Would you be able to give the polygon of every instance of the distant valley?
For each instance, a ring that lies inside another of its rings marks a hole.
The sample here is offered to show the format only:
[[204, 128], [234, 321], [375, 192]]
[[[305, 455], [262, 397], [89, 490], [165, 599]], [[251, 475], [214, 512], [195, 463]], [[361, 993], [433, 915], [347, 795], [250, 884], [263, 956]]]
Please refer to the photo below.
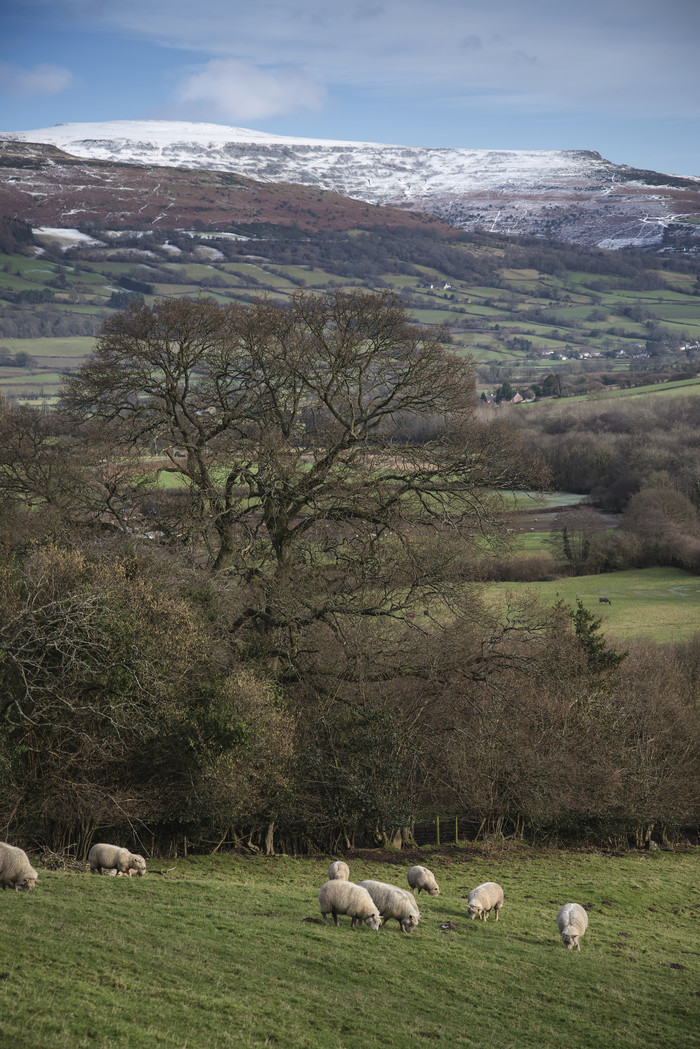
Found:
[[[481, 391], [494, 394], [505, 380], [524, 393], [541, 388], [568, 397], [658, 379], [690, 379], [697, 374], [700, 344], [700, 223], [690, 221], [700, 199], [700, 182], [618, 168], [590, 152], [487, 154], [464, 150], [412, 150], [371, 144], [301, 142], [216, 126], [154, 122], [113, 125], [61, 125], [49, 131], [0, 136], [0, 392], [21, 400], [53, 401], [63, 371], [75, 369], [89, 351], [104, 319], [132, 301], [205, 295], [221, 302], [247, 302], [259, 294], [286, 301], [300, 288], [319, 292], [336, 287], [394, 290], [419, 324], [447, 324], [454, 349], [475, 356]], [[529, 236], [511, 232], [504, 216], [526, 202]], [[660, 210], [676, 207], [675, 219], [652, 219], [651, 202]], [[451, 222], [429, 211], [440, 202], [453, 208]], [[401, 206], [359, 198], [391, 195]], [[408, 197], [420, 191], [423, 210], [413, 210]], [[468, 193], [471, 211], [454, 218]], [[608, 242], [630, 246], [618, 251], [600, 250]], [[31, 143], [30, 136], [56, 139]], [[335, 180], [343, 192], [327, 187]]]

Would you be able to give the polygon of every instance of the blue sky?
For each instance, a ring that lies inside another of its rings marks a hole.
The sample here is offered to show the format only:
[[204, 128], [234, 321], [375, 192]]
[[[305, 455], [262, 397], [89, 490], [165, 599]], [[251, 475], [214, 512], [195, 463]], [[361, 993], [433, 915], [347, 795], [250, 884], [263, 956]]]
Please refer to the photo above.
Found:
[[432, 146], [514, 149], [593, 149], [614, 162], [700, 177], [700, 0], [338, 0], [0, 0], [0, 131], [29, 130], [61, 123], [126, 119], [202, 120], [288, 135]]

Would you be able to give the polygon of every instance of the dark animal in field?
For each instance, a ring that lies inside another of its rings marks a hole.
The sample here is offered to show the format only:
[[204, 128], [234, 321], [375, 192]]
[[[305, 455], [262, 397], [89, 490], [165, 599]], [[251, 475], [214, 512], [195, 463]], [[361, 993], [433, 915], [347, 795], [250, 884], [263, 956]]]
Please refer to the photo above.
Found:
[[603, 603], [611, 605], [611, 600], [607, 597], [600, 597], [599, 599], [599, 603]]

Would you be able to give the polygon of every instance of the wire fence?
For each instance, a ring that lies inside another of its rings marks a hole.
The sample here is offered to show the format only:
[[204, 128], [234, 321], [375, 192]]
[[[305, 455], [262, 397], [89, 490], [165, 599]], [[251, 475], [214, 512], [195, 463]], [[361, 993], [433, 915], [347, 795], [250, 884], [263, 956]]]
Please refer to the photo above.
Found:
[[485, 820], [465, 818], [453, 815], [436, 815], [427, 820], [417, 821], [413, 828], [413, 837], [417, 845], [443, 845], [475, 840], [485, 828]]
[[[412, 828], [412, 835], [416, 845], [444, 845], [470, 843], [494, 835], [504, 838], [512, 837], [521, 838], [527, 836], [528, 829], [524, 820], [519, 817], [492, 816], [481, 819], [457, 816], [453, 814], [436, 814], [429, 818], [417, 821]], [[669, 841], [682, 841], [692, 845], [700, 844], [700, 825], [690, 824], [671, 829], [662, 826], [650, 827], [644, 837], [644, 841], [637, 841], [637, 845], [649, 845], [650, 839], [663, 844]], [[612, 830], [604, 837], [607, 842], [620, 844], [628, 838], [630, 846], [634, 844], [634, 827], [620, 827]]]

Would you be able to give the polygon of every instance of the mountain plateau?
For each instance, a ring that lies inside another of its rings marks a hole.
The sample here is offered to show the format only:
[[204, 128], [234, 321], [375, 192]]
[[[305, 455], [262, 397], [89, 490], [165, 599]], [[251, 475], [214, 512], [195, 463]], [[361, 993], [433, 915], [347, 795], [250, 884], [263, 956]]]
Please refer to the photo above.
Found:
[[[611, 163], [592, 150], [527, 151], [421, 147], [284, 137], [215, 124], [160, 121], [117, 121], [100, 123], [63, 124], [47, 129], [0, 133], [5, 152], [33, 142], [57, 148], [63, 154], [43, 154], [45, 178], [51, 163], [62, 165], [61, 178], [78, 158], [92, 163], [89, 170], [107, 197], [114, 191], [120, 207], [146, 219], [147, 206], [135, 213], [126, 182], [141, 182], [141, 193], [152, 194], [135, 168], [146, 168], [162, 196], [163, 215], [148, 218], [154, 224], [178, 214], [176, 171], [188, 170], [187, 182], [191, 187], [201, 178], [202, 222], [210, 229], [220, 222], [207, 207], [207, 192], [218, 192], [227, 177], [248, 181], [246, 193], [262, 193], [262, 185], [284, 184], [283, 193], [294, 195], [293, 186], [332, 193], [372, 208], [387, 207], [431, 215], [455, 227], [468, 230], [480, 229], [505, 235], [531, 235], [608, 248], [672, 246], [700, 250], [700, 178], [664, 174]], [[2, 182], [19, 189], [23, 177], [6, 169]], [[303, 205], [279, 202], [279, 210], [301, 209], [303, 229]], [[27, 194], [41, 194], [43, 190], [28, 188]], [[94, 183], [84, 191], [97, 192]]]

